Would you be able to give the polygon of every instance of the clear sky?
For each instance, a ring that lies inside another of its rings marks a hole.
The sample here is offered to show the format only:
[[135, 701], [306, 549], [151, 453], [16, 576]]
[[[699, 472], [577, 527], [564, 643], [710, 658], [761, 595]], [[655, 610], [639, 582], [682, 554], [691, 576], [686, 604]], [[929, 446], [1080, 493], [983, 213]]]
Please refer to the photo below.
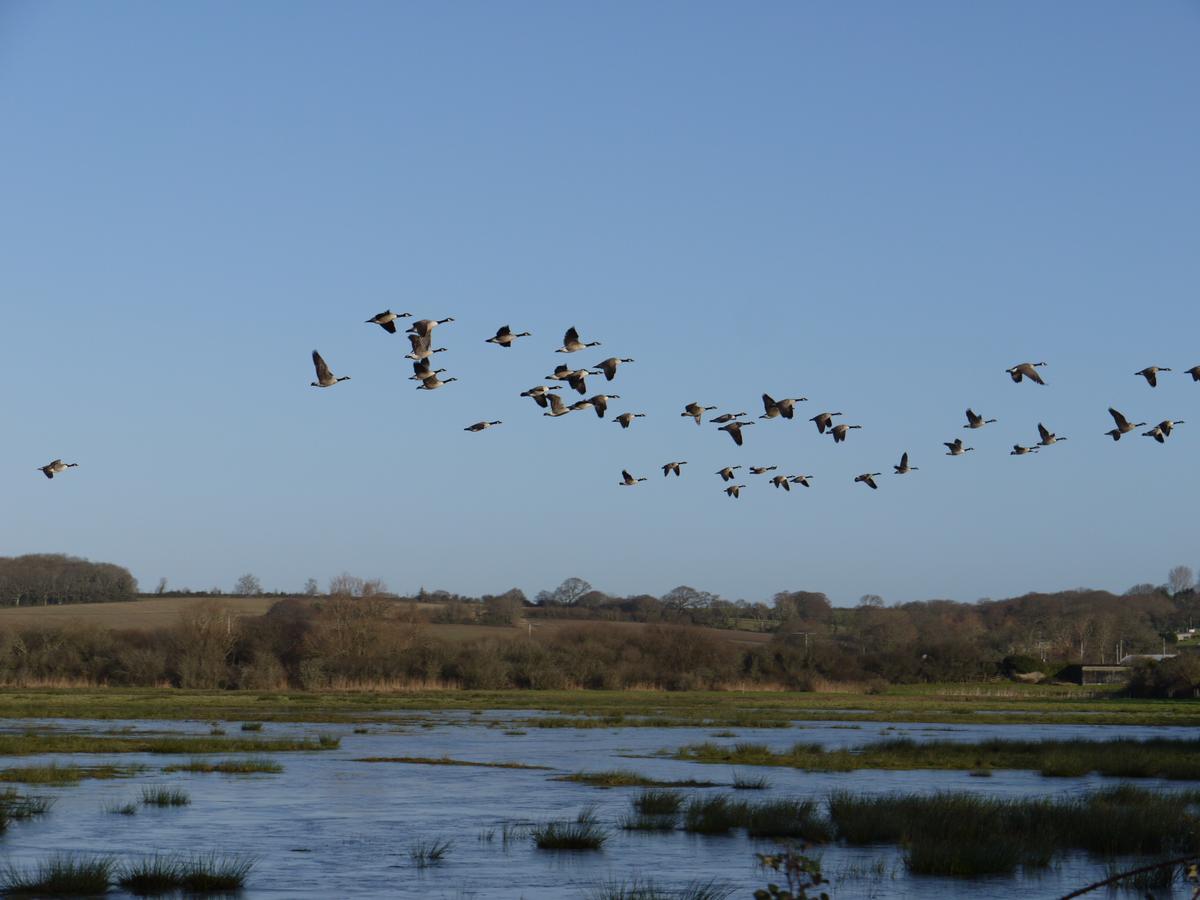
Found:
[[[163, 575], [175, 587], [228, 587], [245, 571], [284, 591], [346, 570], [401, 590], [538, 591], [575, 574], [612, 593], [662, 592], [680, 583], [754, 601], [783, 589], [824, 590], [840, 605], [873, 591], [891, 602], [940, 596], [964, 600], [1086, 585], [1119, 590], [1200, 560], [1196, 515], [1200, 387], [1178, 371], [1200, 363], [1200, 5], [1184, 2], [533, 3], [93, 3], [0, 1], [0, 336], [6, 374], [0, 464], [0, 554], [63, 551], [128, 565], [148, 590]], [[613, 381], [614, 411], [646, 412], [628, 432], [587, 412], [552, 420], [519, 394], [564, 361], [589, 366], [612, 354], [635, 359]], [[405, 339], [363, 321], [383, 308], [457, 321], [437, 329], [438, 363], [461, 380], [433, 393], [414, 391]], [[759, 415], [761, 392], [811, 398], [795, 421], [758, 421], [743, 447], [678, 415], [689, 400]], [[739, 502], [726, 498], [714, 470], [737, 463], [816, 475], [811, 490], [778, 491], [754, 475]], [[1190, 419], [1163, 447], [1137, 434], [1111, 442], [1110, 403], [1137, 420]], [[864, 428], [836, 447], [803, 418], [834, 409]], [[1034, 443], [1039, 420], [1070, 440], [1032, 457], [1008, 457], [1012, 443]], [[1045, 359], [1047, 387], [1009, 382], [1005, 367]], [[313, 347], [351, 382], [311, 389]], [[553, 352], [570, 324], [603, 346], [567, 357]], [[483, 343], [503, 323], [534, 334], [507, 351]], [[34, 468], [58, 456], [81, 465], [49, 483]], [[1153, 390], [1132, 373], [1149, 364], [1176, 368]], [[962, 430], [967, 405], [1000, 421], [976, 433]], [[962, 434], [977, 452], [949, 459], [941, 443]], [[906, 448], [920, 471], [902, 478], [889, 473]], [[850, 481], [862, 471], [884, 472], [878, 492]], [[687, 459], [683, 477], [665, 483], [658, 466]], [[617, 486], [622, 467], [650, 479], [633, 490]], [[477, 435], [461, 429], [485, 417], [505, 424]]]

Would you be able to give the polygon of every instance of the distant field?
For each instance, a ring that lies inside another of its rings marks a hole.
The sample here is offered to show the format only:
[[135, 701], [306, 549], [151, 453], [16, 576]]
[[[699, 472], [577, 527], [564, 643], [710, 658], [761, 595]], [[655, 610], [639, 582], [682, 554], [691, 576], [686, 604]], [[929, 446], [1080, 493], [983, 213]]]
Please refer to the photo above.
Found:
[[[206, 604], [217, 604], [237, 617], [263, 615], [279, 599], [274, 597], [254, 597], [178, 598], [150, 598], [125, 602], [0, 608], [0, 628], [55, 624], [83, 624], [105, 629], [151, 630], [176, 625], [187, 611]], [[530, 629], [540, 633], [553, 632], [580, 625], [597, 624], [589, 621], [536, 619], [516, 627], [459, 624], [426, 626], [428, 633], [447, 641], [464, 641], [487, 637], [502, 639], [514, 639], [527, 634]], [[771, 640], [771, 634], [752, 632], [705, 628], [701, 631], [720, 639], [739, 644], [760, 644]], [[649, 627], [642, 623], [618, 622], [605, 624], [634, 631]], [[437, 609], [437, 604], [418, 604], [423, 610]]]

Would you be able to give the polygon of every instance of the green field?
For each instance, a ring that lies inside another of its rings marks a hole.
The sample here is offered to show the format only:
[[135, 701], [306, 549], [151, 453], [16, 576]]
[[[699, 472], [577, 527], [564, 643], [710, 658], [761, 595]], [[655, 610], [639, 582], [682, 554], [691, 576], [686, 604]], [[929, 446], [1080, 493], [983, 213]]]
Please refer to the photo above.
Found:
[[[584, 691], [263, 692], [245, 691], [192, 691], [162, 688], [49, 688], [0, 690], [0, 718], [191, 719], [268, 722], [278, 721], [364, 723], [394, 721], [407, 715], [454, 711], [479, 711], [477, 725], [498, 725], [483, 714], [489, 710], [539, 713], [519, 720], [522, 727], [620, 727], [684, 725], [733, 728], [780, 727], [796, 721], [825, 721], [1023, 724], [1027, 723], [1200, 726], [1200, 701], [1129, 699], [1112, 689], [1071, 687], [1002, 684], [901, 686], [879, 693]], [[514, 724], [510, 715], [503, 724]]]

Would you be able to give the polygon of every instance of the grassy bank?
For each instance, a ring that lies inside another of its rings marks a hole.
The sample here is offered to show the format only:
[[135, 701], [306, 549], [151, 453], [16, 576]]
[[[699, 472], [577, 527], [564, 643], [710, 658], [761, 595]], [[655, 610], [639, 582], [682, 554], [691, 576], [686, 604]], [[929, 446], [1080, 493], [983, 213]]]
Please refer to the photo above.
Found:
[[1093, 772], [1110, 777], [1139, 778], [1200, 779], [1200, 739], [1177, 739], [1161, 738], [1142, 741], [1123, 738], [1105, 741], [1018, 741], [997, 739], [979, 742], [889, 740], [870, 743], [856, 750], [826, 749], [816, 744], [799, 743], [781, 753], [757, 743], [741, 743], [730, 746], [707, 743], [683, 747], [673, 755], [678, 759], [703, 763], [781, 766], [816, 771], [851, 771], [861, 769], [907, 770], [927, 769], [968, 770], [981, 773], [995, 769], [1034, 770], [1045, 776], [1082, 776]]
[[[173, 689], [0, 689], [0, 718], [200, 719], [205, 720], [369, 723], [392, 721], [397, 714], [477, 710], [525, 710], [548, 714], [519, 719], [520, 727], [571, 727], [702, 726], [720, 728], [778, 727], [794, 721], [829, 721], [1026, 724], [1200, 725], [1200, 701], [1162, 701], [1122, 698], [1109, 688], [1000, 684], [913, 685], [892, 688], [883, 693], [806, 693], [771, 691], [722, 692], [604, 691], [390, 691], [325, 692], [188, 691]], [[489, 724], [485, 716], [475, 724]]]
[[50, 753], [148, 753], [165, 754], [254, 753], [307, 751], [334, 749], [340, 744], [337, 738], [323, 735], [317, 738], [279, 739], [252, 739], [217, 736], [126, 736], [44, 733], [31, 732], [18, 735], [0, 735], [0, 756], [27, 755]]

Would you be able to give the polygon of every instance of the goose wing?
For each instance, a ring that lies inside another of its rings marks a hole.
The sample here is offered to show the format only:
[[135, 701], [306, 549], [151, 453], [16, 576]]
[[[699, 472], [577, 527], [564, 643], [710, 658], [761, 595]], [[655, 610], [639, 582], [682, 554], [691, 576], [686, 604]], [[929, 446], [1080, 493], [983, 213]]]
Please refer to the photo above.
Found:
[[1114, 408], [1110, 407], [1108, 411], [1113, 418], [1117, 427], [1122, 430], [1127, 430], [1129, 427], [1129, 423], [1125, 416]]
[[316, 372], [318, 382], [324, 382], [333, 378], [332, 372], [316, 349], [312, 353], [312, 358]]
[[564, 347], [579, 340], [579, 335], [576, 328], [572, 325], [565, 333], [563, 341]]

